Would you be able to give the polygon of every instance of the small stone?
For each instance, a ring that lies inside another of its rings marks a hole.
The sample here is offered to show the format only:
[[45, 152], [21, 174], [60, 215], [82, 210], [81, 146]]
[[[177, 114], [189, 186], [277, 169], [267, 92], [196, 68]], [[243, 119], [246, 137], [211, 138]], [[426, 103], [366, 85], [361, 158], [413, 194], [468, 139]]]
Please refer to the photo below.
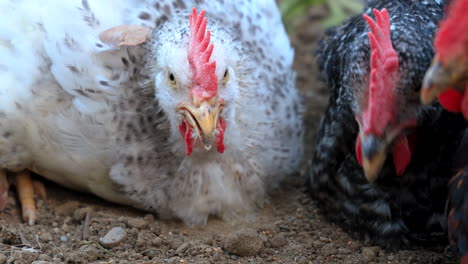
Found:
[[60, 233], [60, 229], [56, 227], [53, 229], [53, 232], [57, 234]]
[[88, 241], [93, 242], [98, 242], [99, 238], [98, 236], [90, 236], [88, 239]]
[[47, 261], [40, 260], [36, 261], [34, 261], [30, 264], [52, 264], [54, 263]]
[[285, 246], [287, 242], [285, 235], [285, 233], [280, 233], [276, 235], [270, 240], [270, 243], [271, 247], [275, 248], [279, 248]]
[[7, 257], [3, 254], [0, 253], [0, 264], [5, 264], [7, 260]]
[[111, 248], [116, 246], [123, 242], [127, 236], [126, 232], [123, 228], [119, 227], [114, 227], [103, 237], [99, 239], [99, 243], [103, 246], [107, 248]]
[[73, 219], [76, 221], [83, 221], [88, 213], [91, 213], [93, 211], [91, 207], [83, 207], [85, 208], [80, 208], [74, 211], [73, 215]]
[[338, 253], [341, 254], [345, 255], [350, 254], [353, 252], [349, 249], [340, 247], [339, 249], [338, 247]]
[[7, 259], [7, 263], [31, 263], [37, 260], [39, 254], [35, 253], [36, 252], [22, 251], [12, 251], [12, 252], [9, 258]]
[[259, 236], [260, 238], [263, 242], [264, 243], [268, 242], [268, 236], [266, 234], [262, 233], [260, 233]]
[[151, 214], [147, 214], [144, 216], [144, 220], [147, 222], [151, 222], [154, 221], [154, 216]]
[[63, 242], [67, 242], [68, 241], [68, 237], [65, 235], [64, 235], [60, 237], [60, 240]]
[[259, 250], [263, 248], [263, 242], [257, 233], [253, 230], [242, 230], [232, 234], [230, 234], [227, 238], [224, 244], [224, 248], [230, 253], [240, 256], [253, 256], [257, 254]]
[[319, 237], [319, 240], [323, 242], [328, 242], [331, 240], [329, 238], [323, 237]]
[[156, 238], [152, 240], [152, 245], [156, 247], [160, 247], [162, 245], [163, 241], [163, 239], [159, 237], [156, 237]]
[[387, 258], [387, 260], [392, 261], [395, 259], [394, 255], [388, 255]]
[[231, 258], [232, 260], [236, 260], [239, 258], [235, 255], [232, 255]]
[[63, 226], [62, 224], [61, 230], [66, 233], [70, 233], [73, 229], [70, 225], [64, 224]]
[[206, 248], [205, 251], [208, 255], [209, 254], [213, 252], [214, 251], [210, 248]]
[[152, 233], [143, 231], [138, 233], [137, 238], [135, 245], [137, 248], [141, 248], [144, 249], [148, 248], [148, 245], [152, 244], [155, 239], [156, 239], [156, 235]]
[[[96, 246], [89, 245], [85, 245], [76, 250], [71, 251], [66, 257], [66, 263], [88, 263], [96, 261], [98, 259], [103, 257], [104, 253], [96, 248]], [[61, 264], [62, 261], [57, 262]]]
[[329, 244], [325, 244], [322, 248], [321, 252], [325, 255], [330, 256], [328, 255], [333, 255], [337, 253], [337, 250], [335, 245], [331, 243], [327, 243]]
[[361, 252], [364, 262], [367, 263], [372, 261], [376, 258], [377, 254], [377, 250], [379, 250], [375, 247], [365, 247], [363, 248], [362, 248]]
[[190, 244], [188, 243], [184, 243], [182, 244], [178, 247], [177, 248], [175, 252], [176, 255], [180, 255], [178, 254], [183, 253], [190, 247]]
[[68, 201], [70, 202], [66, 202], [56, 207], [54, 211], [56, 215], [61, 216], [69, 216], [73, 215], [76, 210], [77, 210], [79, 206], [79, 202], [75, 201]]
[[51, 234], [47, 232], [42, 232], [44, 233], [41, 233], [38, 237], [40, 241], [41, 242], [45, 243], [51, 241], [52, 239], [52, 238]]
[[141, 229], [145, 229], [148, 225], [148, 224], [144, 219], [140, 218], [130, 218], [127, 222], [129, 226], [129, 227], [134, 228]]
[[160, 255], [161, 252], [157, 251], [159, 250], [155, 248], [150, 248], [146, 250], [143, 253], [143, 255], [148, 256], [150, 259], [155, 257], [159, 255]]
[[63, 222], [65, 226], [66, 225], [68, 226], [73, 224], [72, 221], [73, 220], [72, 217], [68, 216], [66, 216]]
[[0, 243], [6, 244], [9, 245], [21, 244], [21, 239], [16, 230], [12, 230], [5, 228], [1, 229], [0, 230]]
[[40, 254], [38, 258], [38, 260], [45, 261], [51, 260], [50, 259], [50, 257], [46, 254]]

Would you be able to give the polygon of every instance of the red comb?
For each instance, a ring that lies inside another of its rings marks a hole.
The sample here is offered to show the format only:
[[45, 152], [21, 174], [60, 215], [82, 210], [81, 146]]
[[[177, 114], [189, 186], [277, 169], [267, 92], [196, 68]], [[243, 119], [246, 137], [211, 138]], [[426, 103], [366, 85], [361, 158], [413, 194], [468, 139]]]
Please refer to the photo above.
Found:
[[385, 127], [395, 119], [395, 107], [396, 109], [395, 99], [396, 83], [399, 65], [398, 57], [392, 45], [390, 30], [390, 20], [389, 15], [386, 9], [379, 11], [375, 9], [373, 11], [377, 21], [372, 20], [369, 16], [363, 15], [371, 30], [368, 34], [371, 48], [371, 57], [370, 61], [371, 67], [371, 73], [368, 94], [367, 108], [363, 112], [363, 126], [365, 134], [372, 133], [379, 136], [383, 134]]
[[454, 2], [450, 5], [447, 18], [440, 23], [439, 30], [435, 39], [435, 46], [438, 56], [442, 63], [447, 63], [447, 60], [450, 60], [454, 58], [453, 56], [466, 58], [468, 55], [468, 0], [459, 0]]
[[207, 20], [204, 16], [206, 11], [202, 10], [199, 15], [194, 7], [190, 16], [190, 39], [188, 57], [193, 73], [194, 84], [191, 90], [193, 96], [200, 101], [209, 100], [217, 94], [218, 84], [215, 73], [216, 67], [216, 61], [209, 62], [214, 47], [212, 43], [210, 43], [210, 31], [206, 29], [207, 24]]

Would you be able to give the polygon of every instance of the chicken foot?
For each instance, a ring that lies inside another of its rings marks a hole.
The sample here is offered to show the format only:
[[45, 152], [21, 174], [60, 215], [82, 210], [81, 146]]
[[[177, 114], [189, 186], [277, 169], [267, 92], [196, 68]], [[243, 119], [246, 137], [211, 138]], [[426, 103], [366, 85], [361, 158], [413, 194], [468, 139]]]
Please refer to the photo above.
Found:
[[36, 222], [37, 218], [37, 210], [35, 200], [35, 195], [44, 200], [46, 199], [46, 191], [44, 185], [40, 182], [32, 179], [29, 171], [25, 170], [16, 174], [16, 187], [22, 209], [23, 220], [30, 225], [32, 225]]
[[5, 208], [8, 201], [8, 193], [9, 185], [7, 180], [7, 176], [5, 171], [0, 169], [0, 211], [1, 211]]

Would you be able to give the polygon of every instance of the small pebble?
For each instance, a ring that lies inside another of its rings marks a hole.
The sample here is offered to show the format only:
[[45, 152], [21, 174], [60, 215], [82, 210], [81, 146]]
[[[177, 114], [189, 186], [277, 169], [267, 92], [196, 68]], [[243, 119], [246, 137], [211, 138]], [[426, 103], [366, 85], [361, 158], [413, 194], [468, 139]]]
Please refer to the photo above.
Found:
[[54, 209], [54, 213], [59, 216], [72, 216], [79, 206], [79, 202], [75, 201], [68, 201], [70, 202], [66, 202], [58, 206]]
[[99, 239], [99, 243], [103, 246], [107, 248], [111, 248], [114, 247], [118, 245], [126, 239], [127, 235], [127, 233], [123, 228], [119, 227], [114, 227], [103, 237]]
[[41, 233], [38, 237], [40, 241], [40, 242], [44, 242], [44, 243], [48, 242], [52, 240], [52, 238], [51, 234], [47, 232], [45, 232]]
[[259, 250], [263, 248], [263, 242], [257, 233], [253, 230], [241, 230], [241, 231], [231, 234], [227, 237], [225, 242], [224, 247], [229, 253], [240, 256], [253, 256], [257, 254]]
[[3, 254], [0, 253], [0, 264], [2, 264], [6, 263], [7, 259], [7, 257]]
[[153, 242], [151, 242], [153, 246], [158, 247], [162, 245], [163, 241], [163, 239], [159, 237], [156, 237], [156, 238], [151, 241]]
[[322, 253], [327, 256], [336, 254], [337, 253], [337, 249], [335, 244], [331, 243], [327, 243], [329, 244], [325, 244], [322, 248], [321, 253]]
[[158, 256], [161, 253], [155, 248], [150, 248], [146, 250], [143, 253], [143, 255], [150, 257], [148, 258], [153, 258]]
[[65, 226], [66, 225], [68, 226], [73, 224], [72, 221], [73, 220], [72, 217], [68, 216], [66, 216], [63, 222]]
[[285, 233], [280, 233], [276, 235], [270, 240], [270, 243], [271, 247], [275, 248], [279, 248], [285, 246], [287, 242], [285, 235]]
[[79, 222], [84, 220], [87, 214], [92, 212], [92, 208], [90, 207], [83, 207], [85, 208], [80, 208], [74, 211], [73, 216], [73, 218], [74, 220]]
[[145, 229], [148, 225], [148, 224], [144, 219], [140, 218], [130, 218], [127, 222], [129, 227], [134, 228], [141, 229]]
[[338, 248], [338, 253], [346, 255], [348, 254], [352, 254], [352, 251], [351, 250], [346, 248], [340, 248], [342, 247]]
[[184, 243], [182, 244], [178, 247], [177, 248], [175, 252], [176, 255], [180, 255], [178, 254], [183, 253], [190, 247], [190, 244], [188, 243]]
[[375, 259], [377, 255], [377, 250], [379, 250], [375, 247], [364, 247], [361, 252], [364, 262], [366, 263], [370, 262]]
[[64, 235], [60, 237], [60, 240], [63, 242], [67, 242], [68, 240], [68, 236]]

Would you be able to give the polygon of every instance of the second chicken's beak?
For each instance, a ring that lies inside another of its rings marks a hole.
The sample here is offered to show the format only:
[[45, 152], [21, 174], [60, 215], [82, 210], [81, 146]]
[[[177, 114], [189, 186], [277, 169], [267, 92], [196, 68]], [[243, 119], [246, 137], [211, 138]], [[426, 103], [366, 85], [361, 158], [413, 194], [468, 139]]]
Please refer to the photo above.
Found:
[[[422, 103], [427, 104], [431, 103], [439, 94], [448, 89], [452, 88], [457, 89], [457, 86], [461, 81], [463, 74], [461, 68], [463, 67], [459, 67], [459, 70], [452, 70], [442, 65], [440, 61], [435, 58], [431, 66], [427, 71], [424, 78], [420, 96]], [[456, 68], [455, 66], [450, 68]]]
[[362, 166], [365, 175], [369, 182], [375, 181], [382, 168], [383, 164], [385, 163], [387, 150], [387, 145], [384, 141], [373, 135], [361, 135]]
[[209, 101], [204, 101], [197, 107], [185, 104], [180, 106], [179, 109], [184, 116], [188, 124], [194, 128], [201, 143], [206, 150], [210, 150], [212, 146], [214, 140], [213, 140], [218, 123], [219, 116], [224, 106], [223, 102], [218, 102], [212, 105]]

